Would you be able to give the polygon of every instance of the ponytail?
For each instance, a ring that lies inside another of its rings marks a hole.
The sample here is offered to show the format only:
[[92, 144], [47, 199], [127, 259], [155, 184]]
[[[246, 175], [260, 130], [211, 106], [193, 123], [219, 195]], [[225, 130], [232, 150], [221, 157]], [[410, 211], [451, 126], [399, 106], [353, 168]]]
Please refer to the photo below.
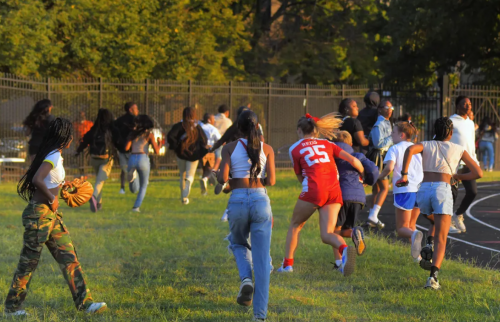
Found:
[[336, 133], [343, 121], [339, 118], [337, 113], [330, 113], [320, 118], [314, 117], [309, 114], [307, 114], [299, 119], [298, 124], [298, 128], [300, 128], [304, 134], [318, 133], [324, 137], [331, 140], [336, 138]]
[[257, 179], [258, 175], [261, 173], [262, 169], [260, 162], [260, 158], [262, 147], [260, 139], [260, 134], [258, 128], [258, 124], [259, 126], [257, 115], [253, 111], [249, 110], [244, 110], [240, 115], [237, 120], [238, 124], [238, 128], [243, 135], [247, 137], [247, 148], [246, 146], [247, 153], [251, 161], [250, 176], [251, 179]]

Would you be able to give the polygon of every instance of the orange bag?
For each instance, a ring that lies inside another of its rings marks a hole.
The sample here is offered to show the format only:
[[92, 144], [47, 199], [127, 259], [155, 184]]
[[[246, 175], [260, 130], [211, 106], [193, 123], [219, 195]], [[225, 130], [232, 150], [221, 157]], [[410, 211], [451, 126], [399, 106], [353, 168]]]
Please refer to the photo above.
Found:
[[83, 178], [81, 179], [77, 178], [72, 181], [64, 183], [60, 191], [60, 197], [65, 201], [68, 206], [73, 207], [79, 207], [88, 202], [91, 198], [94, 190], [92, 185], [87, 181]]

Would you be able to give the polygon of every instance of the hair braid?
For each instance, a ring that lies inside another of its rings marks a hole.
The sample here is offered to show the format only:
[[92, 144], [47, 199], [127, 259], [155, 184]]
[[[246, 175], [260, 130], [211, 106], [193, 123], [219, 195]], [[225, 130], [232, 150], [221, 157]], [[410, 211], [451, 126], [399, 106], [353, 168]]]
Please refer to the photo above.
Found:
[[435, 134], [433, 139], [438, 141], [442, 141], [446, 139], [450, 134], [453, 130], [453, 123], [450, 118], [446, 117], [441, 117], [436, 120], [434, 126], [434, 132]]

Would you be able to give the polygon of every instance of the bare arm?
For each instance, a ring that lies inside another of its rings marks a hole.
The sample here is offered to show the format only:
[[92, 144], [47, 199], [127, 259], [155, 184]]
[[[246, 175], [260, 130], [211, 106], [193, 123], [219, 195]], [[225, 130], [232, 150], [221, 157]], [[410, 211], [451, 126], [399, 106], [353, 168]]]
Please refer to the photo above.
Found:
[[[407, 173], [409, 168], [410, 163], [414, 154], [422, 153], [423, 149], [423, 145], [421, 144], [414, 144], [406, 149], [404, 156], [403, 164], [402, 169], [402, 173]], [[404, 181], [404, 182], [408, 181], [407, 175], [402, 175], [400, 181]]]
[[354, 135], [354, 136], [358, 143], [359, 142], [361, 146], [368, 146], [369, 144], [369, 140], [365, 138], [364, 133], [363, 131], [357, 131], [359, 132], [355, 132]]
[[157, 144], [153, 133], [150, 133], [149, 138], [149, 142], [153, 147], [155, 154], [159, 155], [159, 148]]
[[342, 150], [339, 154], [339, 158], [340, 158], [350, 163], [360, 174], [364, 174], [364, 168], [362, 164], [357, 158]]
[[266, 171], [265, 186], [274, 186], [276, 182], [275, 169], [275, 157], [274, 152], [271, 146], [267, 145], [264, 145], [264, 149], [267, 150], [267, 158]]
[[42, 162], [41, 166], [39, 168], [35, 174], [33, 178], [33, 183], [37, 189], [38, 190], [46, 197], [49, 202], [51, 202], [57, 197], [53, 195], [47, 187], [44, 182], [44, 178], [46, 178], [49, 174], [53, 167], [51, 163], [47, 162]]
[[390, 161], [388, 162], [387, 162], [379, 176], [381, 178], [383, 178], [389, 175], [394, 169], [395, 163], [394, 161]]
[[453, 177], [458, 180], [473, 180], [478, 179], [483, 177], [483, 173], [481, 169], [477, 163], [471, 158], [467, 151], [464, 151], [462, 158], [468, 168], [469, 168], [470, 172], [465, 174], [454, 174]]
[[226, 183], [229, 179], [230, 165], [230, 158], [231, 156], [229, 152], [229, 146], [227, 145], [225, 146], [224, 146], [221, 153], [222, 159], [217, 177], [218, 183], [222, 184]]

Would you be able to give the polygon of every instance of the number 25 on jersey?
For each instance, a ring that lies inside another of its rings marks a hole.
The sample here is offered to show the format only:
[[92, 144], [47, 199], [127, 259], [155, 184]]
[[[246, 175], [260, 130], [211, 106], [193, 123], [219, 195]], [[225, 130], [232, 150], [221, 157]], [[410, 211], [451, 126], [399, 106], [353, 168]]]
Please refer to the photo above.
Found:
[[[320, 149], [325, 149], [325, 145], [314, 145], [316, 146], [308, 147], [304, 148], [300, 150], [300, 154], [302, 155], [306, 154], [304, 158], [309, 167], [313, 166], [314, 164], [321, 163], [329, 163], [330, 159], [326, 151], [320, 151]], [[313, 160], [310, 159], [316, 156], [319, 156]]]

